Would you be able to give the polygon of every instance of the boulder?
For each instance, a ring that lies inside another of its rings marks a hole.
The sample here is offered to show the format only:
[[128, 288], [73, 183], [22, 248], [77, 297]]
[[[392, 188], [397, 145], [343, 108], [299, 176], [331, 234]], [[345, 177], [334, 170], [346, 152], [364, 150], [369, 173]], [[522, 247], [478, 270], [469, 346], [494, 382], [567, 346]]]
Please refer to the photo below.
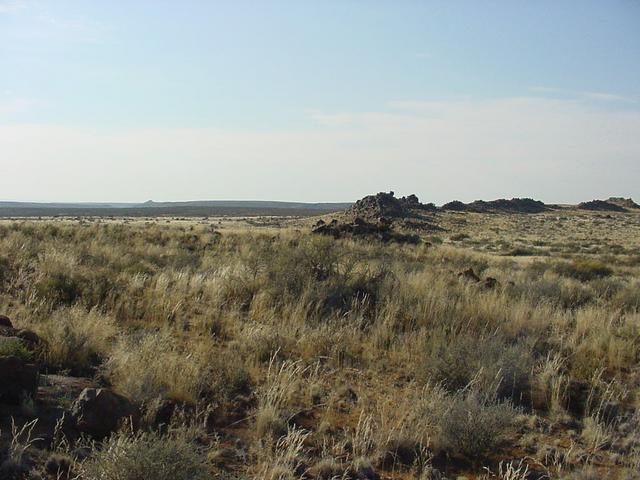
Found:
[[30, 330], [26, 329], [21, 329], [16, 331], [16, 337], [21, 339], [31, 350], [38, 346], [44, 343], [42, 339], [34, 332]]
[[12, 322], [11, 321], [8, 317], [4, 315], [0, 315], [0, 326], [5, 327], [13, 328]]
[[85, 433], [97, 439], [102, 439], [117, 429], [122, 423], [130, 421], [136, 426], [140, 415], [138, 409], [125, 397], [105, 388], [85, 388], [71, 406], [71, 414], [75, 421], [78, 431]]
[[499, 285], [499, 284], [498, 280], [492, 277], [486, 277], [484, 281], [483, 282], [483, 288], [488, 289], [492, 289]]
[[480, 282], [480, 278], [475, 272], [472, 267], [458, 273], [458, 277], [476, 282]]
[[0, 403], [19, 404], [27, 397], [34, 398], [37, 392], [39, 376], [38, 367], [34, 364], [29, 363], [24, 360], [14, 356], [7, 356], [5, 357], [0, 357]]

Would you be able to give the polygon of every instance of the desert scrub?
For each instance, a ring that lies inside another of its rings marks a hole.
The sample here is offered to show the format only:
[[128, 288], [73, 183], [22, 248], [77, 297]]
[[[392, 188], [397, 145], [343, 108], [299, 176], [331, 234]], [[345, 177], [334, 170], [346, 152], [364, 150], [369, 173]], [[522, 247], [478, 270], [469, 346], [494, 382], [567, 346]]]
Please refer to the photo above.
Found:
[[450, 405], [439, 420], [439, 443], [452, 454], [460, 454], [474, 461], [480, 460], [487, 454], [495, 450], [505, 438], [506, 434], [513, 423], [517, 412], [508, 402], [496, 403], [482, 395], [475, 392], [461, 392], [451, 398]]
[[122, 432], [111, 435], [99, 449], [94, 449], [90, 457], [80, 465], [81, 479], [86, 480], [139, 480], [143, 479], [166, 480], [204, 480], [210, 478], [209, 466], [206, 460], [206, 451], [199, 440], [200, 432], [189, 427], [175, 427], [163, 435], [157, 432]]
[[610, 267], [601, 261], [593, 259], [581, 259], [568, 263], [557, 263], [554, 268], [557, 273], [564, 276], [575, 278], [581, 281], [590, 281], [599, 278], [611, 276], [613, 271]]
[[121, 393], [139, 402], [147, 402], [162, 396], [193, 404], [204, 398], [215, 398], [222, 392], [231, 387], [230, 380], [237, 382], [237, 388], [245, 388], [249, 379], [239, 370], [242, 364], [237, 363], [225, 369], [221, 368], [218, 357], [218, 353], [210, 339], [192, 339], [188, 345], [179, 340], [176, 332], [166, 330], [161, 332], [144, 334], [138, 339], [123, 337], [114, 347], [104, 366], [105, 375]]
[[59, 309], [44, 321], [32, 325], [47, 343], [44, 349], [44, 359], [47, 366], [52, 370], [68, 370], [76, 374], [88, 373], [91, 369], [99, 365], [106, 356], [115, 339], [117, 331], [113, 317], [94, 310], [88, 311], [81, 307], [76, 306], [72, 307]]
[[77, 279], [65, 273], [59, 272], [42, 279], [35, 284], [35, 291], [38, 297], [55, 305], [70, 305], [74, 303], [80, 295], [80, 284]]
[[435, 381], [440, 383], [452, 392], [463, 389], [472, 382], [478, 388], [485, 392], [496, 392], [500, 399], [507, 398], [517, 403], [527, 403], [530, 389], [531, 372], [535, 362], [532, 348], [525, 343], [509, 343], [503, 336], [486, 334], [474, 335], [462, 334], [445, 336], [434, 333], [427, 345], [428, 351], [424, 360], [422, 374], [430, 381]]
[[268, 437], [272, 439], [276, 439], [287, 433], [287, 423], [292, 413], [291, 409], [294, 397], [299, 391], [303, 381], [308, 381], [308, 378], [304, 378], [310, 370], [298, 362], [287, 361], [277, 364], [277, 354], [274, 354], [270, 362], [265, 381], [258, 391], [258, 407], [255, 415], [256, 421], [256, 432], [259, 437]]

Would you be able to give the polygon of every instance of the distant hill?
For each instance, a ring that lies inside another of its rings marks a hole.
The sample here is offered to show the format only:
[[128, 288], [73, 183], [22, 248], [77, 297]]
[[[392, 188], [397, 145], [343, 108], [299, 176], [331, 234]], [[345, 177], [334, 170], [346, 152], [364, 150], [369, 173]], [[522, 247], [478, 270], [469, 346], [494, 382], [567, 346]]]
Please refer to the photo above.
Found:
[[352, 203], [318, 203], [263, 201], [198, 201], [176, 202], [155, 202], [151, 200], [143, 203], [51, 203], [19, 202], [0, 202], [0, 217], [73, 216], [308, 216], [341, 211], [350, 207]]

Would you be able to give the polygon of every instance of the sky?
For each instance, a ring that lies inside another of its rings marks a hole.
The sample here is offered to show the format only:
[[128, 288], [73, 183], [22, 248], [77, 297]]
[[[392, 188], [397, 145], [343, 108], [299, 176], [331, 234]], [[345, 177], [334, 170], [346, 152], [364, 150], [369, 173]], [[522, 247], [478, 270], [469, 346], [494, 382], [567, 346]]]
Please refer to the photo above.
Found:
[[616, 195], [640, 199], [640, 0], [521, 1], [295, 0], [288, 1], [0, 0], [0, 201], [156, 201], [224, 199], [237, 200], [352, 201], [367, 194], [392, 190], [402, 195], [416, 193], [424, 202], [529, 197], [549, 202], [570, 203]]

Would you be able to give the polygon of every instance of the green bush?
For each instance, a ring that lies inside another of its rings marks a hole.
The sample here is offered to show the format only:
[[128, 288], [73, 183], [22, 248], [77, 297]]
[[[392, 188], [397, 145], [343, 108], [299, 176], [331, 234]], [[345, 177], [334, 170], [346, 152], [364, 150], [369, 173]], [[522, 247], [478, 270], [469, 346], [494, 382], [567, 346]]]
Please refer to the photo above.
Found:
[[155, 432], [141, 432], [133, 434], [126, 432], [114, 434], [81, 465], [82, 478], [88, 480], [197, 480], [210, 478], [205, 452], [197, 442], [197, 436], [192, 430], [185, 427], [171, 430], [165, 435]]
[[488, 401], [474, 392], [465, 394], [458, 394], [452, 400], [450, 406], [439, 420], [440, 434], [440, 442], [453, 455], [460, 454], [472, 460], [480, 460], [488, 453], [494, 451], [503, 440], [509, 428], [513, 423], [517, 411], [508, 403], [493, 403]]
[[13, 337], [0, 337], [0, 356], [12, 356], [16, 357], [25, 361], [31, 360], [33, 356], [32, 352], [27, 348], [23, 341], [17, 338]]

